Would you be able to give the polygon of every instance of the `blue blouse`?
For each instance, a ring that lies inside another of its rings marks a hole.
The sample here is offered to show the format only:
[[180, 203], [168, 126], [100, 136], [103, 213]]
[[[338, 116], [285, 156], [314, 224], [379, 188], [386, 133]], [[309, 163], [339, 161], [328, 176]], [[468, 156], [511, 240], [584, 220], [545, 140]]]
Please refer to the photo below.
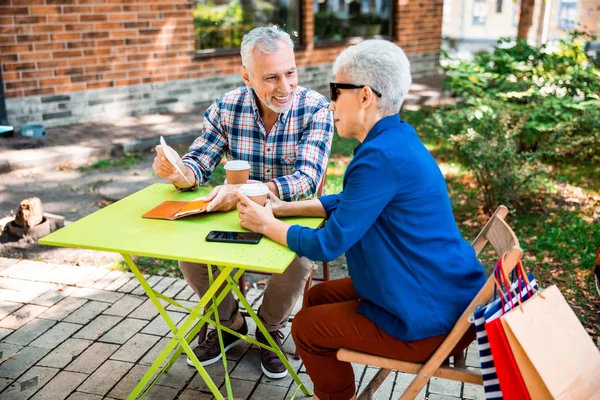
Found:
[[394, 115], [382, 119], [376, 123], [363, 142], [354, 149], [354, 156], [345, 173], [342, 193], [319, 198], [329, 218], [324, 228], [312, 229], [295, 225], [290, 228], [287, 235], [287, 245], [299, 255], [314, 260], [331, 261], [346, 253], [349, 273], [356, 291], [362, 303], [357, 310], [390, 335], [406, 342], [448, 333], [485, 282], [485, 273], [471, 245], [462, 238], [455, 222], [444, 178], [436, 162], [420, 140], [414, 128]]

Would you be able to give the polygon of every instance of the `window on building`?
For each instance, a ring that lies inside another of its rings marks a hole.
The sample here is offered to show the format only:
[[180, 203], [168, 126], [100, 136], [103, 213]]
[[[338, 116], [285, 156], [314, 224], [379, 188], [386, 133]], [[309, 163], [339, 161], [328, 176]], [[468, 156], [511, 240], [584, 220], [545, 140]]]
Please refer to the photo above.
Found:
[[204, 51], [222, 49], [232, 49], [239, 48], [244, 34], [258, 26], [277, 26], [288, 32], [294, 41], [298, 44], [300, 36], [300, 6], [301, 0], [278, 0], [274, 1], [260, 0], [197, 0], [194, 12], [194, 22], [196, 42], [196, 50]]
[[577, 0], [561, 0], [560, 3], [559, 9], [558, 28], [567, 30], [576, 29], [577, 11]]
[[314, 41], [331, 41], [342, 40], [354, 37], [364, 37], [391, 36], [391, 0], [314, 0]]
[[481, 25], [485, 25], [487, 16], [487, 5], [485, 0], [475, 0], [473, 4], [472, 13], [472, 25], [476, 26]]

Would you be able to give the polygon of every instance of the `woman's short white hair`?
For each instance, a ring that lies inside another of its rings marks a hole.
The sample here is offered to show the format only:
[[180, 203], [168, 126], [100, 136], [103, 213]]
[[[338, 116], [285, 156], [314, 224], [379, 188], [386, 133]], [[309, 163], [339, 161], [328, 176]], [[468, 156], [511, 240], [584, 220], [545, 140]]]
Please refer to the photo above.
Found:
[[280, 40], [289, 45], [292, 50], [294, 49], [294, 44], [289, 34], [277, 27], [258, 27], [245, 34], [242, 40], [240, 53], [243, 66], [249, 69], [252, 63], [252, 54], [255, 48], [255, 47], [263, 53], [274, 53], [280, 48]]
[[379, 111], [386, 116], [398, 113], [409, 90], [412, 82], [409, 60], [401, 48], [390, 41], [374, 39], [365, 41], [345, 49], [337, 58], [333, 66], [333, 73], [336, 74], [340, 71], [349, 79], [349, 83], [357, 85], [366, 85], [382, 94], [381, 98], [376, 97]]

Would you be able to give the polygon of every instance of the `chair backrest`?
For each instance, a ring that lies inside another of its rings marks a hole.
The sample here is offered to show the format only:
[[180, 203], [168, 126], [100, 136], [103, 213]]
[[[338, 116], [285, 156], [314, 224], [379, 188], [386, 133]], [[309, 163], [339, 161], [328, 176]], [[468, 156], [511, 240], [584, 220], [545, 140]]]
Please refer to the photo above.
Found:
[[488, 242], [494, 249], [498, 257], [502, 256], [514, 247], [520, 247], [519, 242], [514, 232], [506, 222], [504, 219], [508, 213], [508, 209], [504, 206], [500, 205], [488, 221], [474, 240], [472, 245], [478, 255]]

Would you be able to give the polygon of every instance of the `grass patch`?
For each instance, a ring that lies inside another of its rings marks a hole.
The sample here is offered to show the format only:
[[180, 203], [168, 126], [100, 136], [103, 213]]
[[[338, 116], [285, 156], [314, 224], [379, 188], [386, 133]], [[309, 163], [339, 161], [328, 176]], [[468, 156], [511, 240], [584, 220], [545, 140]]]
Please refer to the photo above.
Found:
[[95, 169], [103, 170], [112, 167], [116, 167], [125, 169], [129, 169], [138, 164], [143, 159], [143, 155], [140, 153], [126, 153], [123, 157], [119, 158], [105, 159], [99, 160], [93, 163], [89, 166], [83, 166], [78, 168], [80, 172], [84, 172], [89, 171]]

